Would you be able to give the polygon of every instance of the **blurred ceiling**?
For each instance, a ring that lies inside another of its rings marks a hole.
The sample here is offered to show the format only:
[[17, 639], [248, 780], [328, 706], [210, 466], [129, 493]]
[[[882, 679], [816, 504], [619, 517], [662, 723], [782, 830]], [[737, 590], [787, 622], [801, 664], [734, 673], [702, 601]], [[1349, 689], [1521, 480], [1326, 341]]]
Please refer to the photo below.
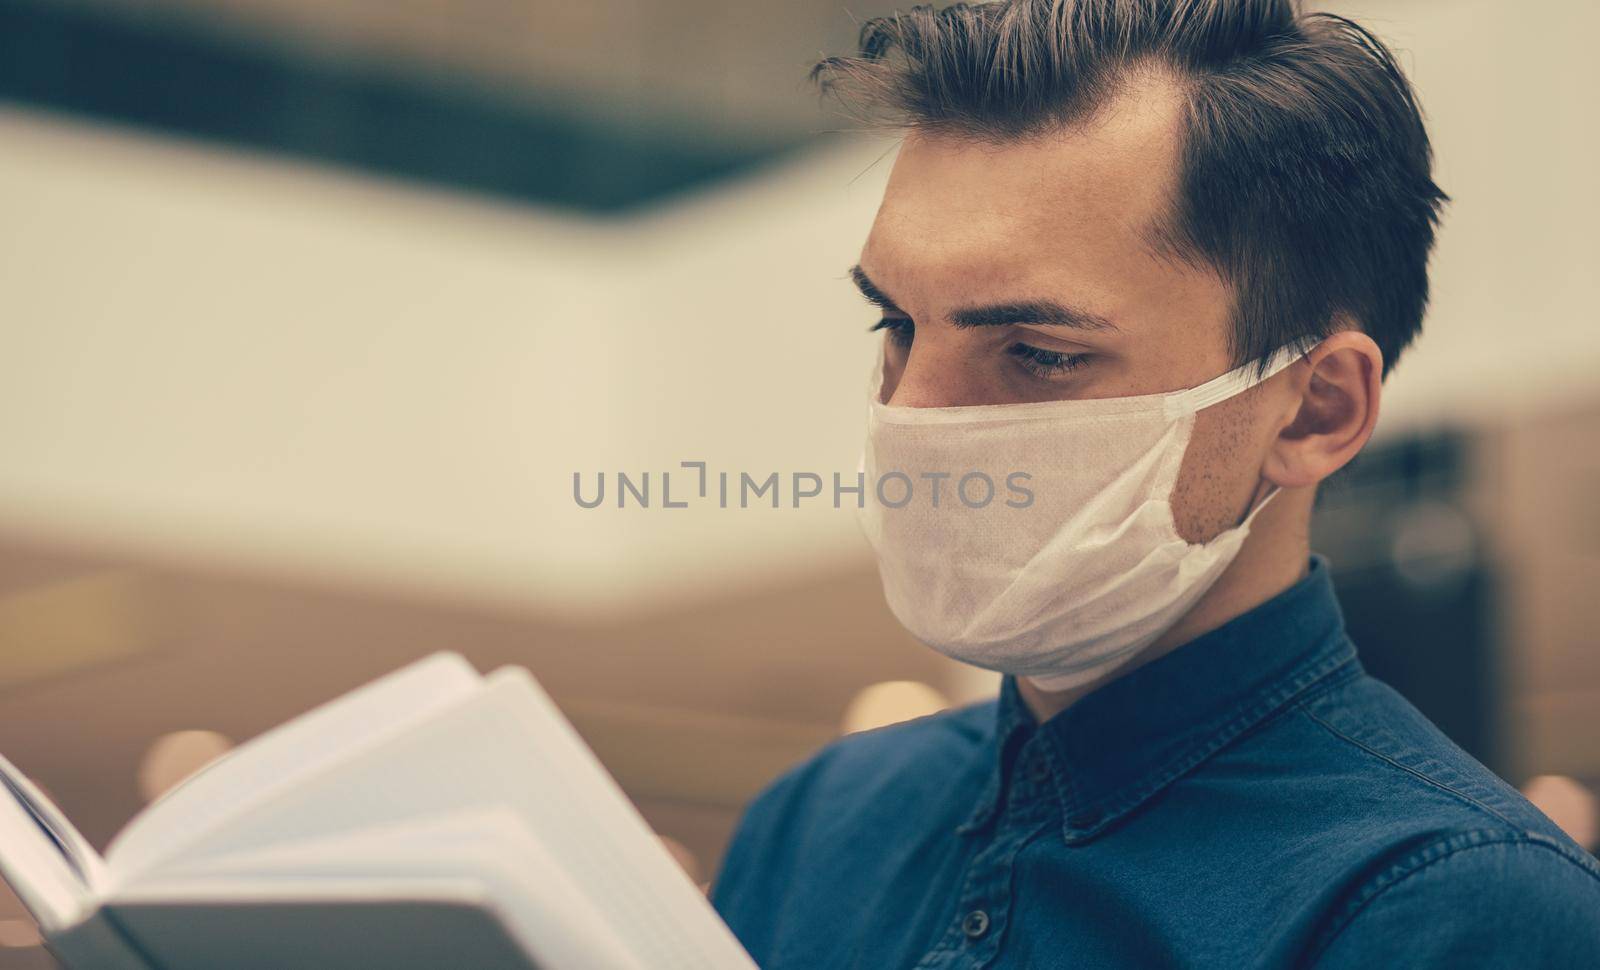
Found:
[[721, 179], [790, 152], [833, 128], [806, 76], [818, 55], [851, 49], [863, 9], [847, 10], [839, 0], [750, 3], [716, 0], [657, 3], [629, 0], [566, 3], [475, 0], [0, 0], [0, 98], [222, 142], [594, 214], [627, 211]]
[[701, 115], [725, 124], [771, 131], [795, 131], [816, 124], [820, 116], [805, 84], [806, 71], [819, 52], [848, 48], [855, 38], [857, 19], [892, 5], [882, 0], [846, 4], [843, 0], [599, 0], [575, 2], [495, 0], [71, 0], [83, 7], [156, 21], [245, 34], [332, 57], [373, 57], [484, 81], [535, 97], [580, 100], [606, 112], [643, 113], [660, 108]]

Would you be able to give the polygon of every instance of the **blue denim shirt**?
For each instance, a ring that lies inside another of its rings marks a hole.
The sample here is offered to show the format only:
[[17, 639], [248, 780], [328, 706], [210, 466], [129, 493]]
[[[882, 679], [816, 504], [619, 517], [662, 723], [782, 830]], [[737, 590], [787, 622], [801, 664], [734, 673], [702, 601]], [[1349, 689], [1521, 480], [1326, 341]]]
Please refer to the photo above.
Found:
[[1006, 678], [998, 700], [843, 738], [780, 777], [751, 803], [734, 835], [712, 901], [764, 970], [936, 968], [1385, 967], [1600, 968], [1600, 865], [1519, 794], [1460, 749], [1392, 689], [1365, 673], [1346, 634], [1325, 561], [1314, 557], [1309, 576], [1268, 603], [1098, 689], [1040, 726]]

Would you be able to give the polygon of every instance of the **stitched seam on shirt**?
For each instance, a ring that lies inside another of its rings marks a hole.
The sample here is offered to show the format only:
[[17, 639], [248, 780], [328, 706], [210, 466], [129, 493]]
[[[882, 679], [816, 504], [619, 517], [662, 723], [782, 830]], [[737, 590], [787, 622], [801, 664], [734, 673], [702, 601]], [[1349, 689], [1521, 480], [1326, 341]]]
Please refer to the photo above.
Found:
[[1430, 867], [1460, 853], [1473, 849], [1509, 845], [1535, 846], [1552, 852], [1561, 860], [1571, 864], [1600, 883], [1600, 875], [1575, 860], [1561, 847], [1538, 836], [1518, 833], [1484, 837], [1480, 840], [1449, 847], [1431, 857], [1423, 858], [1461, 835], [1450, 836], [1432, 842], [1389, 867], [1362, 887], [1335, 922], [1330, 933], [1308, 953], [1307, 967], [1321, 959], [1339, 938], [1365, 910], [1391, 890]]
[[1213, 730], [1210, 742], [1177, 758], [1152, 774], [1149, 781], [1134, 788], [1131, 795], [1107, 800], [1106, 816], [1100, 823], [1084, 831], [1082, 835], [1095, 833], [1179, 777], [1233, 742], [1248, 730], [1267, 722], [1293, 706], [1291, 702], [1299, 695], [1353, 663], [1354, 657], [1334, 654], [1315, 666], [1290, 673], [1265, 695], [1243, 705], [1220, 727]]
[[1325, 677], [1309, 686], [1298, 695], [1291, 699], [1292, 703], [1285, 705], [1286, 710], [1307, 704], [1363, 675], [1366, 671], [1359, 664], [1351, 663], [1347, 667], [1343, 665]]
[[[995, 753], [998, 764], [987, 772], [979, 797], [980, 808], [975, 809], [954, 831], [957, 836], [965, 836], [981, 829], [997, 816], [1003, 780], [1003, 765], [1007, 759], [1007, 747], [1016, 732], [1014, 724], [996, 735]], [[1049, 753], [1048, 745], [1045, 750]]]
[[1137, 804], [1153, 792], [1163, 787], [1175, 777], [1192, 768], [1232, 742], [1247, 729], [1266, 720], [1281, 708], [1286, 708], [1296, 695], [1331, 674], [1350, 661], [1347, 658], [1312, 676], [1310, 671], [1301, 671], [1298, 676], [1290, 676], [1270, 693], [1245, 707], [1213, 733], [1213, 740], [1187, 756], [1175, 759], [1168, 767], [1157, 773], [1153, 781], [1140, 787], [1134, 796], [1128, 799], [1127, 807]]
[[1297, 706], [1301, 712], [1336, 737], [1362, 750], [1388, 764], [1432, 786], [1453, 796], [1468, 805], [1495, 818], [1501, 822], [1518, 829], [1523, 827], [1482, 801], [1408, 765], [1401, 762], [1341, 730], [1302, 704]]

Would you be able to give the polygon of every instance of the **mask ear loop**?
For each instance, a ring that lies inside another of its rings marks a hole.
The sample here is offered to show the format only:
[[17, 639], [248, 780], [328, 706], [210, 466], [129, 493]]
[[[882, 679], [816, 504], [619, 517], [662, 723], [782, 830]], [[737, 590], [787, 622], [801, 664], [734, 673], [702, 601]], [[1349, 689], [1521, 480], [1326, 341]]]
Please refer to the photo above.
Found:
[[1282, 491], [1282, 487], [1275, 484], [1271, 484], [1264, 495], [1257, 501], [1253, 501], [1253, 505], [1242, 517], [1234, 528], [1247, 530], [1260, 511], [1264, 508]]
[[1204, 409], [1228, 399], [1265, 381], [1301, 358], [1314, 347], [1316, 343], [1295, 342], [1280, 348], [1268, 359], [1264, 370], [1255, 362], [1245, 364], [1195, 387], [1168, 395], [1164, 401], [1167, 418], [1173, 420]]
[[[1167, 399], [1169, 420], [1185, 416], [1219, 403], [1262, 383], [1305, 356], [1321, 341], [1306, 339], [1288, 344], [1280, 348], [1269, 358], [1265, 368], [1261, 369], [1253, 362], [1230, 371], [1194, 388], [1174, 394]], [[1259, 500], [1252, 500], [1252, 505], [1241, 518], [1234, 528], [1247, 530], [1260, 511], [1283, 489], [1272, 484]]]

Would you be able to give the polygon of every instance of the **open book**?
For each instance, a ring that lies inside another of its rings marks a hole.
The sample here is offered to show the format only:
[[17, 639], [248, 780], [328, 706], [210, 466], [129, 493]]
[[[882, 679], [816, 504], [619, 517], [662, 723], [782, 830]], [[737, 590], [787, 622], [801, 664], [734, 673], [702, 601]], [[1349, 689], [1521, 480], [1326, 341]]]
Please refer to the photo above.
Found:
[[243, 744], [156, 801], [114, 838], [103, 860], [37, 788], [0, 757], [0, 871], [38, 920], [49, 947], [73, 970], [247, 970], [251, 968], [427, 970], [670, 968], [674, 970], [755, 970], [749, 957], [534, 679], [519, 667], [480, 676], [461, 656], [441, 652], [397, 671]]

